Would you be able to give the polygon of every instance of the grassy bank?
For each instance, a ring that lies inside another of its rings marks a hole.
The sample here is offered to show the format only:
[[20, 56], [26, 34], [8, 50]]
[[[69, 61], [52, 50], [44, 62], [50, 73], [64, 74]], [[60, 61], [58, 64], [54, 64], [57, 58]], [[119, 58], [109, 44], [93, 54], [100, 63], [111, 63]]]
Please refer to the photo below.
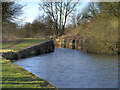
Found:
[[[11, 50], [12, 51], [18, 51], [22, 49], [24, 49], [31, 46], [38, 44], [39, 44], [44, 41], [43, 39], [29, 38], [19, 38], [21, 39], [17, 39], [16, 41], [2, 42], [2, 49], [3, 47], [2, 51], [4, 52], [9, 51]], [[19, 41], [22, 40], [22, 42], [15, 45], [13, 45]], [[10, 46], [11, 46], [10, 48], [6, 48]], [[5, 49], [4, 50], [4, 48], [5, 48]]]
[[[38, 77], [33, 74], [32, 73], [25, 70], [21, 67], [17, 65], [14, 64], [8, 60], [4, 59], [3, 58], [1, 63], [2, 65], [2, 88], [55, 88], [52, 85], [45, 80]], [[18, 51], [25, 48], [41, 43], [41, 42], [45, 40], [37, 39], [33, 39], [27, 38], [29, 39], [22, 39], [24, 40], [20, 43], [14, 45], [15, 42], [16, 44], [17, 40], [13, 42], [3, 42], [2, 44], [4, 48], [5, 48], [7, 49], [3, 49], [4, 52], [6, 52], [10, 50], [14, 51]], [[6, 47], [10, 46], [12, 47], [8, 48]]]
[[45, 80], [38, 77], [33, 74], [32, 73], [25, 70], [21, 67], [12, 63], [9, 61], [3, 59], [1, 65], [2, 63], [2, 88], [55, 88], [52, 86], [46, 81]]

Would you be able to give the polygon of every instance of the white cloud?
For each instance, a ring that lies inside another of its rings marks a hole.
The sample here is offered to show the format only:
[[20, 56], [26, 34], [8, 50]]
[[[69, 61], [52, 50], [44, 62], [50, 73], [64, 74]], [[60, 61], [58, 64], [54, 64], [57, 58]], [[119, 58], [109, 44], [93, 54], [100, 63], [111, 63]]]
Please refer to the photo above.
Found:
[[26, 18], [25, 22], [28, 22], [32, 23], [34, 19], [32, 18]]

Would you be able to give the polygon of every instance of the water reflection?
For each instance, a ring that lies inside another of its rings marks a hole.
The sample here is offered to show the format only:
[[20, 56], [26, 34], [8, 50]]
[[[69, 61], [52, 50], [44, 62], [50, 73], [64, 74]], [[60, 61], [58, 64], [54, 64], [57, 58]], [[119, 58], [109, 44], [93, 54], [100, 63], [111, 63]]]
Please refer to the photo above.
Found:
[[114, 56], [90, 54], [86, 54], [79, 51], [67, 49], [61, 48], [57, 48], [56, 47], [55, 52], [38, 56], [37, 57], [29, 58], [17, 61], [14, 63], [21, 66], [27, 70], [35, 74], [40, 77], [45, 79], [50, 82], [52, 82], [52, 84], [58, 88], [114, 88], [118, 87], [118, 56]]

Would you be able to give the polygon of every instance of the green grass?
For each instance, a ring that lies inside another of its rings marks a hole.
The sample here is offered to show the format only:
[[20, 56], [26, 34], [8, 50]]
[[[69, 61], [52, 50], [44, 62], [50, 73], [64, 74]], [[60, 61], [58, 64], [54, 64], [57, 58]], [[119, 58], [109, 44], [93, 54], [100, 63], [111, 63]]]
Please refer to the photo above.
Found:
[[[16, 45], [15, 45], [12, 47], [8, 49], [3, 49], [3, 52], [10, 51], [10, 50], [13, 51], [18, 51], [22, 49], [24, 49], [31, 46], [38, 44], [39, 44], [45, 40], [41, 39], [36, 39], [32, 38], [34, 39], [30, 38], [23, 38], [24, 41]], [[3, 42], [2, 44], [2, 48], [5, 48], [17, 42], [19, 39], [14, 42]]]
[[[25, 70], [21, 67], [17, 65], [14, 64], [8, 60], [4, 59], [3, 58], [1, 62], [0, 62], [2, 66], [2, 88], [55, 88], [52, 85], [45, 80], [38, 77], [33, 74], [32, 73]], [[28, 38], [26, 39], [24, 39], [24, 41], [14, 46], [9, 49], [6, 49], [2, 51], [6, 51], [6, 52], [10, 50], [16, 51], [29, 47], [34, 45], [39, 44], [45, 40]], [[14, 44], [16, 42], [12, 43], [14, 42], [6, 42], [2, 43], [2, 44], [4, 48], [9, 46], [10, 45]]]
[[[9, 46], [15, 44], [13, 43], [17, 43], [15, 41], [13, 42], [3, 42], [2, 44], [2, 48], [7, 48]], [[0, 42], [0, 44], [1, 44], [1, 43]]]
[[18, 51], [22, 49], [24, 49], [31, 46], [38, 44], [39, 44], [43, 41], [45, 40], [37, 39], [24, 39], [26, 40], [20, 43], [21, 44], [16, 45], [10, 49], [17, 51]]
[[52, 86], [46, 81], [36, 76], [30, 72], [29, 72], [25, 70], [19, 66], [14, 64], [9, 61], [3, 59], [1, 65], [2, 63], [2, 88], [55, 88]]

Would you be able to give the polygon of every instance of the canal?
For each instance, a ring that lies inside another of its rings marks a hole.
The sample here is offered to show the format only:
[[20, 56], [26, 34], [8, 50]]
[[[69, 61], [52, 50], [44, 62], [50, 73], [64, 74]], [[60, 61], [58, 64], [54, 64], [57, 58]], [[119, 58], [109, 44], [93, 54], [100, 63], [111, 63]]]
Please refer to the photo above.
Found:
[[38, 56], [30, 58], [23, 59], [13, 62], [16, 64], [21, 66], [25, 69], [42, 78], [48, 81], [48, 82], [52, 82], [52, 85], [56, 86], [58, 88], [117, 88], [118, 86], [118, 56], [116, 55], [105, 55], [91, 54], [85, 53], [75, 50], [73, 50], [65, 48], [56, 48], [54, 52]]

